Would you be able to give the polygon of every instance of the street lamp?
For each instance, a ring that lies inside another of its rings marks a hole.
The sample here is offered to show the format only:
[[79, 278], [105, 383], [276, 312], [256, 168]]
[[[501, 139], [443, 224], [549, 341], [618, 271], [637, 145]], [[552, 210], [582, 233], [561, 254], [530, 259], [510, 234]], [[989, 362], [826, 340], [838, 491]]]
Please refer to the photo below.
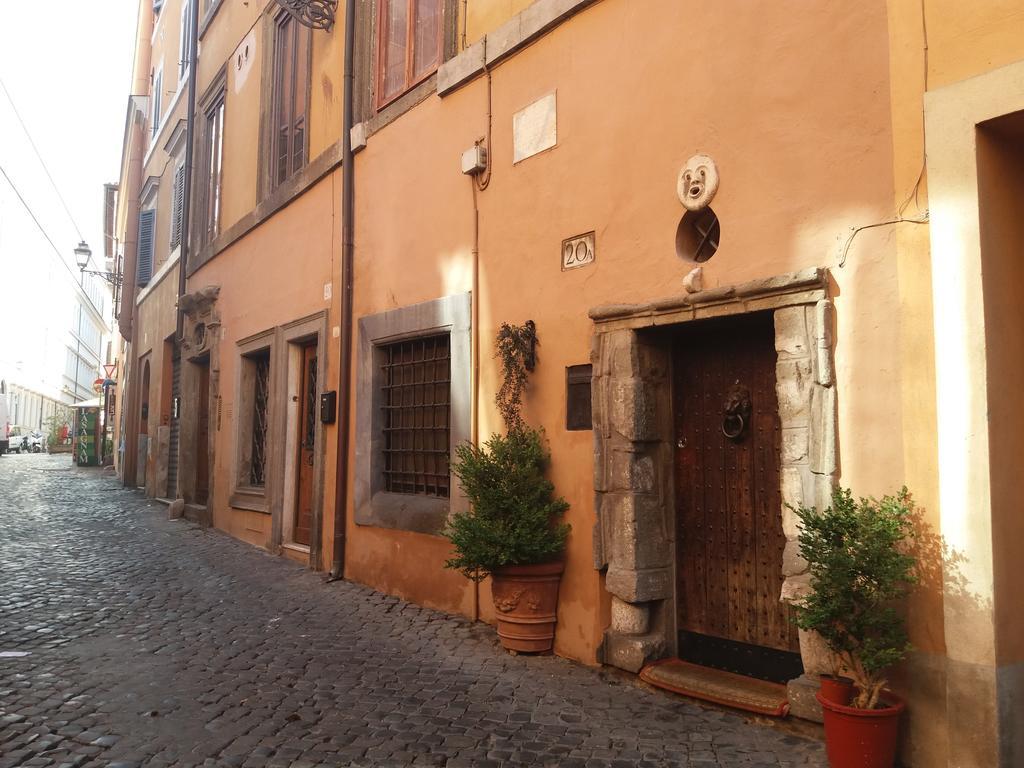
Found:
[[113, 287], [119, 287], [122, 283], [122, 277], [119, 273], [104, 271], [90, 270], [86, 269], [93, 253], [85, 241], [81, 241], [74, 251], [77, 265], [84, 276], [84, 274], [88, 274], [97, 275], [101, 277]]
[[84, 271], [88, 264], [92, 254], [91, 250], [85, 241], [83, 239], [74, 250], [77, 264], [80, 269]]

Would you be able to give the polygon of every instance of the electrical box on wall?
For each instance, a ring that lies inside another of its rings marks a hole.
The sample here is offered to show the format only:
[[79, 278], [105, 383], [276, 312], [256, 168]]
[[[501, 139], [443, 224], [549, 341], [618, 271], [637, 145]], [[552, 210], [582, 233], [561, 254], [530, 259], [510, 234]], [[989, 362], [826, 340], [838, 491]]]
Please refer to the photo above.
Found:
[[462, 173], [468, 175], [476, 175], [483, 172], [486, 168], [486, 148], [479, 144], [476, 145], [462, 153], [461, 165]]
[[324, 424], [334, 424], [336, 419], [337, 403], [337, 391], [329, 391], [320, 394], [320, 421]]

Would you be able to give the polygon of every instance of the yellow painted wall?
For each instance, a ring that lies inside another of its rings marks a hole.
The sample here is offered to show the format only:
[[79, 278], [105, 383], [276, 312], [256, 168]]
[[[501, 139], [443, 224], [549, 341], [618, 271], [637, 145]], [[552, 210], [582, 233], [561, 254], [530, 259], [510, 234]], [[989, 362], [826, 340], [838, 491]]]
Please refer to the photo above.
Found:
[[[157, 492], [156, 483], [157, 427], [170, 425], [169, 413], [162, 406], [170, 397], [169, 387], [170, 379], [163, 373], [170, 370], [171, 360], [165, 353], [164, 341], [175, 333], [178, 272], [174, 265], [158, 283], [152, 283], [148, 293], [137, 306], [136, 325], [136, 342], [133, 357], [140, 361], [147, 355], [150, 362], [150, 378], [148, 434], [153, 444], [146, 467], [146, 491], [151, 496]], [[136, 365], [134, 373], [140, 386], [142, 382], [142, 365]], [[135, 406], [140, 407], [141, 400]]]
[[[980, 657], [986, 654], [981, 648], [993, 636], [982, 606], [973, 599], [973, 586], [965, 580], [977, 565], [950, 541], [950, 531], [943, 531], [939, 518], [946, 513], [957, 516], [957, 510], [940, 510], [937, 420], [951, 415], [937, 407], [935, 390], [936, 360], [933, 311], [932, 286], [931, 243], [927, 226], [904, 224], [895, 227], [901, 309], [901, 348], [906, 372], [902, 386], [906, 478], [924, 512], [923, 549], [929, 566], [909, 610], [911, 637], [923, 657], [911, 681], [910, 721], [912, 747], [905, 756], [915, 765], [940, 765], [959, 750], [957, 728], [945, 728], [946, 712], [945, 656], [947, 641], [956, 645], [956, 658], [963, 658], [973, 634]], [[985, 0], [966, 4], [943, 0], [910, 3], [888, 2], [894, 161], [893, 211], [915, 219], [929, 210], [928, 179], [923, 172], [924, 148], [923, 94], [1024, 58], [1024, 7], [1015, 1]], [[1021, 581], [1013, 572], [996, 575], [995, 591], [1019, 595]], [[948, 639], [942, 625], [934, 620], [946, 610], [954, 636]], [[997, 549], [1015, 539], [1003, 531], [992, 536]]]
[[467, 44], [471, 44], [477, 41], [485, 34], [495, 29], [505, 22], [531, 5], [534, 0], [468, 0], [463, 8], [461, 2], [459, 15], [460, 21], [464, 26]]
[[223, 180], [220, 230], [225, 231], [256, 206], [257, 201], [258, 145], [263, 35], [262, 31], [264, 3], [222, 2], [216, 16], [202, 35], [197, 92], [201, 99], [221, 69], [226, 68], [227, 84], [223, 154]]
[[[926, 70], [928, 91], [981, 74], [1024, 57], [1024, 8], [1019, 3], [994, 0], [966, 4], [942, 0], [927, 0], [922, 4], [889, 2], [892, 77], [895, 207], [906, 203], [905, 217], [916, 217], [928, 209], [927, 176], [923, 178], [915, 193], [915, 182], [922, 173], [924, 139], [922, 113], [922, 100]], [[934, 390], [934, 349], [928, 228], [904, 224], [897, 232], [904, 331], [903, 348], [908, 369], [917, 372], [904, 380], [905, 434], [918, 436], [908, 448], [908, 479], [926, 508], [933, 533], [938, 534], [937, 481], [937, 460], [934, 449], [936, 412]], [[932, 592], [928, 600], [941, 604], [941, 596]]]

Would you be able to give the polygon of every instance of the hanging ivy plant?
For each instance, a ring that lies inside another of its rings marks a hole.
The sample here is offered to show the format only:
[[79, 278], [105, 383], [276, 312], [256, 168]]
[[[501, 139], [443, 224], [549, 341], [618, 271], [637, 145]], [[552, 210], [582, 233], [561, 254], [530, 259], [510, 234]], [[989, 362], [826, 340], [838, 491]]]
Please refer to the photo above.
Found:
[[502, 383], [496, 396], [496, 403], [509, 433], [522, 430], [524, 426], [521, 414], [523, 394], [527, 385], [528, 373], [534, 369], [536, 361], [535, 349], [538, 344], [535, 323], [529, 319], [523, 325], [501, 324], [496, 339], [497, 356], [501, 362], [502, 370]]

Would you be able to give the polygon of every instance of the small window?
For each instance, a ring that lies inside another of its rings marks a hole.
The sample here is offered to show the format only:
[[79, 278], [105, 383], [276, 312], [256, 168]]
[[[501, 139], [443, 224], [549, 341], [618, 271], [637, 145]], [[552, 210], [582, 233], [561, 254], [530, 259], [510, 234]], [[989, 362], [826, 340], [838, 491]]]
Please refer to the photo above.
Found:
[[443, 0], [379, 0], [377, 67], [377, 105], [382, 107], [425, 79], [437, 69], [441, 61], [443, 34]]
[[154, 138], [157, 134], [160, 126], [162, 102], [162, 70], [156, 72], [153, 78], [152, 109], [151, 120], [151, 131]]
[[271, 150], [270, 154], [273, 186], [281, 184], [306, 163], [306, 132], [307, 88], [309, 79], [310, 31], [301, 25], [288, 12], [283, 12], [275, 19], [273, 74], [273, 99], [271, 117]]
[[266, 482], [266, 456], [269, 401], [270, 367], [270, 351], [266, 350], [248, 357], [252, 370], [252, 379], [251, 445], [248, 478], [248, 484], [253, 487], [264, 487]]
[[179, 64], [178, 75], [179, 83], [183, 82], [188, 74], [191, 50], [191, 35], [192, 31], [191, 20], [191, 4], [192, 0], [185, 0], [182, 4], [179, 52]]
[[204, 135], [204, 170], [206, 174], [206, 181], [203, 193], [205, 199], [202, 214], [204, 218], [201, 230], [202, 236], [202, 244], [207, 244], [213, 241], [219, 233], [221, 202], [221, 191], [223, 156], [223, 141], [225, 110], [225, 93], [222, 89], [205, 111]]
[[384, 451], [384, 491], [444, 498], [449, 498], [450, 364], [449, 335], [444, 334], [394, 343], [383, 347], [383, 374], [381, 380], [383, 409]]
[[588, 364], [567, 367], [567, 431], [580, 431], [592, 429], [592, 399], [591, 390], [592, 366]]

